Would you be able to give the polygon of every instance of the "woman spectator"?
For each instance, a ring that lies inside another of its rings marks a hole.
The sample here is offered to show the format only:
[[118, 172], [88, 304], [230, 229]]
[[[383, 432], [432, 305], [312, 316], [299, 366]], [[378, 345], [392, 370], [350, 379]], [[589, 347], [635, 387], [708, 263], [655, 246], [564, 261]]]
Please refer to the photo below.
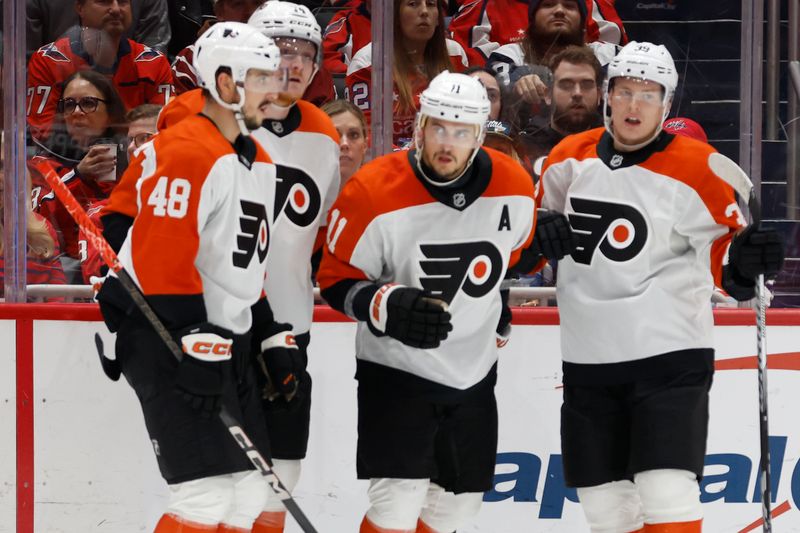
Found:
[[[51, 224], [42, 216], [32, 211], [32, 202], [26, 202], [27, 231], [26, 236], [27, 255], [26, 270], [26, 284], [66, 284], [66, 279], [59, 258], [59, 248], [56, 234]], [[0, 158], [0, 296], [4, 296], [4, 260], [13, 260], [12, 256], [6, 257], [10, 252], [6, 247], [4, 242], [3, 221], [3, 195], [4, 183], [3, 166]], [[26, 173], [27, 188], [31, 188], [31, 173], [35, 174], [38, 172], [34, 170]]]
[[340, 149], [340, 191], [346, 182], [363, 164], [368, 146], [367, 137], [367, 125], [363, 112], [350, 102], [345, 100], [335, 100], [323, 105], [322, 110], [329, 115], [340, 137], [339, 145]]
[[[127, 130], [124, 118], [125, 108], [113, 85], [106, 77], [93, 71], [85, 70], [74, 73], [64, 83], [62, 95], [58, 102], [53, 132], [46, 146], [40, 145], [42, 152], [31, 160], [31, 164], [43, 175], [52, 172], [58, 175], [85, 209], [108, 196], [116, 183], [117, 173], [125, 162], [125, 142]], [[69, 257], [76, 259], [80, 257], [77, 226], [53, 193], [49, 193], [33, 199], [38, 205], [38, 211], [49, 220], [60, 234], [61, 247]], [[42, 186], [42, 191], [50, 190], [45, 184], [33, 184]]]
[[[459, 44], [445, 37], [444, 14], [438, 0], [394, 0], [394, 48], [393, 75], [394, 81], [393, 140], [396, 145], [405, 144], [413, 135], [419, 95], [427, 86], [430, 79], [445, 70], [460, 72], [467, 67], [466, 53]], [[372, 45], [369, 44], [355, 53], [348, 67], [346, 81], [348, 99], [363, 111], [368, 121], [371, 108]]]

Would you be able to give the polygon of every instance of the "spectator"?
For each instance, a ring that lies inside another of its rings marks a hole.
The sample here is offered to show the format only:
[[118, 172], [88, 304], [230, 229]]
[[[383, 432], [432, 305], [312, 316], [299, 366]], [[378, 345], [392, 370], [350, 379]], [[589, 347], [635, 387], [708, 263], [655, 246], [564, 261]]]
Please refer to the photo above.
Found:
[[[70, 28], [79, 24], [79, 19], [75, 7], [75, 0], [26, 0], [26, 12], [27, 20], [26, 35], [28, 55], [48, 43], [54, 42], [64, 36]], [[171, 29], [167, 15], [167, 0], [116, 0], [120, 4], [131, 4], [132, 24], [125, 33], [125, 37], [165, 53], [171, 37]], [[101, 2], [105, 5], [114, 4], [113, 0]]]
[[[470, 66], [484, 65], [491, 54], [503, 45], [523, 41], [526, 35], [529, 8], [541, 3], [546, 4], [556, 3], [552, 0], [474, 0], [464, 4], [452, 21], [449, 28], [453, 39], [464, 47], [468, 55]], [[619, 45], [625, 44], [627, 41], [622, 22], [614, 7], [614, 0], [578, 0], [584, 4], [587, 15], [584, 19], [586, 42], [602, 41]]]
[[601, 97], [602, 70], [599, 62], [592, 51], [587, 46], [569, 46], [554, 56], [550, 64], [553, 75], [547, 98], [551, 110], [547, 118], [537, 115], [525, 119], [525, 113], [521, 113], [525, 126], [520, 136], [523, 151], [532, 163], [549, 153], [551, 149], [567, 135], [581, 132], [603, 125], [598, 108]]
[[[228, 21], [246, 23], [254, 11], [266, 0], [213, 0], [213, 6], [215, 19], [211, 22], [224, 22]], [[177, 54], [172, 64], [173, 76], [176, 92], [179, 94], [198, 87], [197, 74], [193, 64], [194, 43], [186, 47]], [[207, 29], [208, 18], [206, 21], [198, 20], [199, 28], [198, 35]]]
[[[27, 230], [26, 236], [27, 252], [26, 275], [26, 284], [66, 284], [66, 279], [59, 258], [59, 250], [56, 234], [51, 224], [42, 216], [32, 211], [31, 202], [26, 202]], [[4, 177], [2, 161], [2, 150], [0, 146], [0, 296], [4, 296], [4, 263], [5, 255], [3, 221], [3, 203]], [[28, 190], [31, 186], [30, 170], [26, 175]]]
[[[189, 45], [176, 56], [172, 66], [177, 94], [181, 94], [198, 87], [197, 80], [197, 74], [193, 65], [194, 45]], [[250, 18], [257, 8], [264, 3], [264, 0], [216, 0], [214, 6], [217, 21], [229, 21], [247, 23]], [[319, 67], [313, 76], [302, 98], [318, 106], [334, 99], [335, 95], [332, 76], [324, 67]]]
[[[499, 48], [490, 56], [488, 64], [507, 79], [516, 96], [533, 105], [540, 105], [543, 101], [549, 80], [550, 72], [546, 67], [554, 56], [569, 45], [583, 45], [585, 41], [585, 21], [587, 17], [586, 4], [581, 0], [531, 0], [528, 18], [529, 23], [525, 38], [520, 42], [506, 45]], [[616, 55], [617, 47], [611, 43], [594, 42], [589, 45], [600, 60], [601, 66], [606, 64]]]
[[523, 161], [518, 149], [518, 137], [514, 131], [512, 124], [497, 120], [489, 120], [486, 124], [486, 134], [484, 139], [483, 146], [496, 150], [510, 157], [519, 163], [524, 167]]
[[[68, 187], [85, 209], [108, 196], [116, 183], [117, 159], [125, 139], [124, 107], [121, 99], [108, 78], [96, 72], [87, 70], [74, 73], [65, 82], [62, 97], [57, 104], [58, 114], [53, 126], [54, 132], [44, 153], [33, 158], [30, 163], [43, 174], [54, 171]], [[50, 192], [41, 198], [38, 209], [59, 231], [62, 248], [69, 257], [76, 259], [80, 257], [78, 241], [78, 228], [54, 193]]]
[[340, 190], [351, 176], [360, 168], [364, 161], [368, 147], [367, 134], [367, 124], [364, 115], [360, 109], [348, 101], [339, 99], [323, 105], [321, 109], [329, 115], [340, 137], [340, 155], [339, 159], [340, 167]]
[[356, 4], [351, 9], [343, 9], [332, 17], [325, 29], [323, 37], [323, 66], [333, 74], [345, 74], [352, 57], [360, 50], [371, 43], [371, 0], [357, 0]]
[[[429, 81], [439, 73], [446, 70], [462, 72], [467, 66], [465, 51], [459, 44], [445, 37], [444, 16], [438, 0], [394, 0], [394, 66], [393, 70], [394, 86], [393, 94], [394, 108], [393, 140], [395, 145], [402, 145], [413, 136], [416, 113], [419, 102], [419, 95], [427, 86]], [[348, 68], [346, 80], [348, 99], [361, 109], [369, 121], [371, 106], [372, 44], [364, 47], [355, 54]]]
[[674, 117], [676, 118], [667, 119], [663, 125], [663, 130], [674, 135], [683, 135], [700, 141], [708, 144], [708, 138], [705, 131], [699, 123], [691, 119], [683, 117]]
[[56, 103], [61, 99], [62, 83], [75, 72], [90, 69], [96, 70], [111, 79], [126, 108], [130, 109], [144, 103], [165, 104], [172, 90], [172, 75], [169, 63], [163, 54], [138, 42], [123, 38], [123, 34], [130, 28], [132, 18], [130, 2], [114, 0], [106, 6], [102, 0], [77, 0], [74, 4], [82, 26], [72, 28], [66, 36], [40, 48], [31, 58], [28, 65], [28, 123], [34, 140], [43, 143], [50, 136], [50, 127], [56, 111]]
[[157, 133], [157, 120], [162, 107], [154, 104], [144, 104], [131, 110], [126, 114], [125, 119], [128, 126], [127, 137], [127, 149], [128, 161], [132, 158], [134, 150], [138, 148]]
[[489, 119], [494, 121], [499, 120], [503, 109], [502, 89], [494, 71], [486, 67], [476, 66], [467, 69], [464, 73], [478, 79], [483, 85], [487, 91], [487, 95], [491, 105]]

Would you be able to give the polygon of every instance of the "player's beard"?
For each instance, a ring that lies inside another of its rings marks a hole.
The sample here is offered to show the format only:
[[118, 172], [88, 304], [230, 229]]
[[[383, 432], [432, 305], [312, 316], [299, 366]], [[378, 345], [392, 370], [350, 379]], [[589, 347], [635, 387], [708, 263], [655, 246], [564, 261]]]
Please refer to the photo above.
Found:
[[553, 115], [553, 123], [559, 131], [569, 134], [578, 133], [592, 128], [600, 124], [600, 115], [598, 111], [584, 107], [582, 112], [578, 114], [571, 113], [569, 108], [565, 111], [561, 111], [556, 109]]

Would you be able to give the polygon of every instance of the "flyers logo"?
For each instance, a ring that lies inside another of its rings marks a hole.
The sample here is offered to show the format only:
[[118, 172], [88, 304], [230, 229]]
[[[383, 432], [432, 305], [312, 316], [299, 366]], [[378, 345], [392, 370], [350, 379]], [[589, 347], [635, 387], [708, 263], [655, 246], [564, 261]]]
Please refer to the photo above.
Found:
[[69, 58], [58, 49], [53, 42], [43, 47], [40, 52], [45, 57], [57, 62], [69, 62]]
[[569, 214], [569, 222], [578, 236], [578, 246], [571, 255], [575, 262], [590, 265], [596, 248], [608, 259], [618, 262], [624, 262], [635, 258], [643, 248], [647, 239], [648, 229], [644, 216], [635, 208], [629, 205], [571, 197], [570, 202], [574, 212]]
[[316, 184], [310, 176], [300, 169], [280, 165], [276, 165], [277, 184], [274, 211], [275, 221], [283, 214], [297, 226], [304, 227], [311, 225], [317, 219], [321, 206], [321, 196]]
[[269, 230], [266, 209], [263, 204], [241, 200], [242, 214], [239, 219], [241, 232], [237, 236], [237, 245], [238, 251], [233, 252], [233, 265], [240, 268], [247, 268], [257, 249], [259, 262], [263, 264], [267, 255], [269, 240]]
[[426, 277], [420, 277], [422, 288], [450, 304], [460, 290], [473, 298], [481, 298], [495, 288], [502, 275], [503, 263], [501, 253], [493, 243], [486, 241], [446, 244], [421, 244], [420, 249], [425, 257], [419, 264]]

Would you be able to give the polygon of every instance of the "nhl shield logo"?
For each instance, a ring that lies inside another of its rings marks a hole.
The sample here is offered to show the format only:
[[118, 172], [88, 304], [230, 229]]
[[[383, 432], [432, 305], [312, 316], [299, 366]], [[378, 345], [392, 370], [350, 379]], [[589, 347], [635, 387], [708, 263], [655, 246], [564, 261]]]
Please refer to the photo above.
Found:
[[610, 166], [614, 168], [618, 167], [622, 164], [623, 160], [623, 156], [616, 154], [611, 158], [610, 162]]
[[271, 123], [272, 128], [275, 132], [275, 133], [279, 134], [283, 133], [283, 126], [281, 122], [277, 121], [272, 121], [272, 125]]
[[453, 201], [453, 205], [458, 208], [460, 208], [464, 206], [466, 202], [466, 199], [464, 193], [459, 192], [454, 194], [452, 199]]

